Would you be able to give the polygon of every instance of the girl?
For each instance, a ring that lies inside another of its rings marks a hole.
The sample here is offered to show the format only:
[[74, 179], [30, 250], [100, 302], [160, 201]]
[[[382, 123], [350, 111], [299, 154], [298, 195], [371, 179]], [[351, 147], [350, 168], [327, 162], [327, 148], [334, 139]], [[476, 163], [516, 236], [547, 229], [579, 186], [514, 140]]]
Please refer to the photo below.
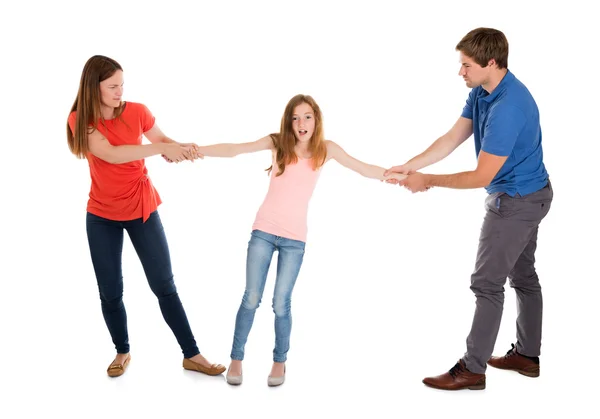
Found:
[[198, 147], [201, 155], [215, 157], [233, 157], [240, 154], [268, 150], [272, 151], [272, 165], [268, 170], [271, 176], [268, 193], [256, 216], [247, 250], [246, 288], [237, 314], [229, 369], [226, 377], [228, 384], [237, 385], [242, 383], [242, 361], [244, 357], [244, 348], [258, 307], [261, 300], [273, 252], [278, 251], [277, 273], [273, 299], [273, 308], [275, 315], [275, 334], [274, 363], [268, 379], [268, 386], [282, 385], [285, 379], [285, 364], [289, 347], [292, 320], [291, 315], [291, 294], [303, 260], [307, 231], [307, 218], [308, 204], [320, 174], [320, 169], [329, 159], [334, 159], [344, 166], [364, 176], [382, 181], [392, 178], [402, 181], [405, 175], [395, 173], [388, 177], [384, 176], [385, 168], [364, 163], [350, 156], [336, 143], [324, 140], [321, 111], [311, 96], [297, 95], [290, 100], [286, 107], [278, 134], [272, 134], [254, 142], [237, 144], [220, 144]]
[[[183, 368], [217, 376], [226, 370], [223, 365], [211, 364], [200, 354], [174, 283], [168, 246], [157, 208], [162, 202], [147, 174], [144, 158], [162, 154], [166, 160], [178, 162], [199, 157], [193, 145], [178, 143], [165, 136], [155, 123], [155, 118], [143, 104], [122, 101], [123, 87], [123, 69], [115, 60], [99, 55], [90, 58], [84, 66], [77, 95], [68, 118], [67, 135], [69, 148], [73, 154], [88, 161], [92, 183], [88, 201], [86, 222], [89, 247], [98, 285], [103, 315], [117, 352], [116, 357], [107, 370], [109, 376], [114, 377], [124, 374], [131, 359], [125, 309], [122, 298], [123, 286], [121, 263], [124, 230], [126, 230], [144, 268], [150, 287], [158, 299], [163, 316], [178, 341], [184, 355]], [[142, 145], [142, 133], [152, 144]]]

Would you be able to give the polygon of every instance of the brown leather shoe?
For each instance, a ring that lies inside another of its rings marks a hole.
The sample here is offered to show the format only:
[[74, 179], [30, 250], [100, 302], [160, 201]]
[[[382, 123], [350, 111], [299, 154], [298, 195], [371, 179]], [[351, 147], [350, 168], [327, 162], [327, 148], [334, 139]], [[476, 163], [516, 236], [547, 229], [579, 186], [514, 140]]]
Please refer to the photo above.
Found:
[[116, 377], [120, 376], [124, 374], [131, 359], [131, 355], [130, 357], [129, 353], [123, 364], [117, 364], [111, 363], [108, 368], [107, 370], [107, 374], [111, 377]]
[[197, 371], [205, 374], [213, 376], [221, 374], [226, 370], [226, 367], [220, 364], [213, 364], [209, 367], [204, 366], [187, 358], [184, 358], [183, 363], [183, 368], [187, 370]]
[[455, 366], [450, 369], [448, 373], [433, 377], [428, 377], [423, 380], [424, 384], [430, 387], [443, 390], [459, 390], [463, 389], [478, 390], [485, 389], [486, 383], [486, 378], [485, 374], [476, 374], [469, 371], [462, 360], [459, 360]]
[[499, 369], [512, 370], [529, 377], [539, 377], [540, 373], [540, 368], [539, 363], [518, 353], [514, 344], [511, 344], [511, 348], [503, 357], [491, 357], [486, 364]]

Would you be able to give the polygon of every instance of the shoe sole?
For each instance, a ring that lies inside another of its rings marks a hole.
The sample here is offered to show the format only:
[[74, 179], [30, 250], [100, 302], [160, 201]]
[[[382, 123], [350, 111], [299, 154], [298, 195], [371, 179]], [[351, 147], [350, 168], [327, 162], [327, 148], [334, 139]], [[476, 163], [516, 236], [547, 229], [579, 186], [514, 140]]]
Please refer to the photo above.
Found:
[[212, 366], [208, 368], [200, 364], [194, 362], [187, 359], [184, 359], [182, 367], [186, 370], [198, 372], [211, 376], [217, 376], [221, 374], [226, 371], [226, 368], [213, 368]]
[[[269, 386], [267, 387], [275, 387], [283, 385], [285, 381], [285, 375], [281, 381], [275, 380], [277, 381], [271, 381], [271, 379], [268, 379], [267, 385]], [[279, 378], [278, 376], [277, 378]]]
[[515, 371], [522, 375], [533, 378], [536, 378], [540, 376], [540, 372], [539, 371], [535, 372], [532, 372], [520, 370], [513, 370]]
[[243, 383], [239, 382], [233, 382], [227, 381], [227, 384], [234, 386], [239, 386]]
[[238, 380], [232, 377], [234, 379], [230, 379], [232, 378], [226, 376], [226, 382], [230, 385], [234, 386], [238, 386], [242, 384], [242, 380]]
[[492, 367], [497, 369], [509, 371], [513, 371], [525, 376], [532, 378], [536, 378], [540, 376], [540, 372], [539, 369], [535, 371], [530, 371], [522, 370], [511, 368], [504, 368], [490, 364], [487, 364]]
[[455, 391], [468, 389], [471, 390], [484, 390], [486, 387], [486, 383], [482, 384], [464, 387], [451, 389], [437, 386], [426, 383], [423, 383], [428, 387], [440, 390], [444, 390]]

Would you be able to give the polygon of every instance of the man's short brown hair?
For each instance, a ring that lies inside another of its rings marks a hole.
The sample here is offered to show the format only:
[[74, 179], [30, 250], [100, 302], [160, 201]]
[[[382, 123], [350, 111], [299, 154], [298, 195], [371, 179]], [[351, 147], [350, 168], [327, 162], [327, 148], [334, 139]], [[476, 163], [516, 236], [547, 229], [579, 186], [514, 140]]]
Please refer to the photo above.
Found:
[[509, 47], [507, 39], [501, 31], [490, 28], [477, 28], [466, 34], [456, 46], [456, 50], [471, 58], [482, 67], [486, 67], [491, 59], [494, 59], [499, 69], [507, 68], [508, 64], [508, 57]]

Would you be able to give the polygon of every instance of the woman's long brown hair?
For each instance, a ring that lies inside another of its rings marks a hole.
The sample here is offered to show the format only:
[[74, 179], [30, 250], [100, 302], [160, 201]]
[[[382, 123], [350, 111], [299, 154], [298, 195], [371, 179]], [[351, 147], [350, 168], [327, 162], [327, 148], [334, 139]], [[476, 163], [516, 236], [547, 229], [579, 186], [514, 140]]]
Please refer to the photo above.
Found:
[[[102, 120], [101, 107], [100, 82], [109, 78], [117, 71], [122, 69], [121, 65], [113, 59], [100, 55], [96, 55], [87, 60], [82, 73], [77, 96], [71, 109], [71, 112], [76, 111], [75, 132], [72, 132], [67, 122], [67, 138], [70, 151], [79, 158], [85, 158], [89, 152], [88, 135], [94, 131], [97, 127], [97, 122]], [[115, 109], [115, 118], [120, 117], [124, 107], [123, 104], [117, 109]]]

